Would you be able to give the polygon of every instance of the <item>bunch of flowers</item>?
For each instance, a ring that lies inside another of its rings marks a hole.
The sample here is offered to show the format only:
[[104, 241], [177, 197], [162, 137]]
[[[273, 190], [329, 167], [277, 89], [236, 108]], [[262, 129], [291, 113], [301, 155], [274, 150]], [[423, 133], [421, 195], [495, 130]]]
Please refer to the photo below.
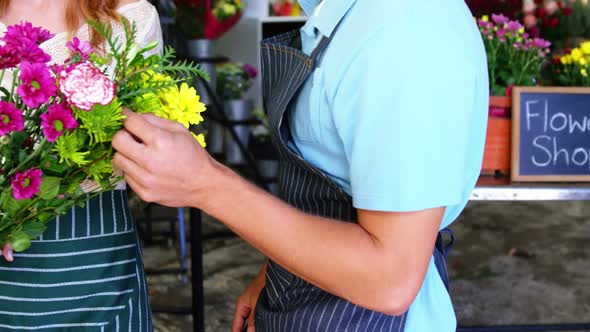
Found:
[[536, 85], [542, 68], [550, 51], [550, 42], [539, 38], [531, 38], [525, 31], [521, 23], [509, 20], [506, 16], [493, 14], [490, 21], [489, 16], [484, 16], [478, 20], [478, 25], [483, 38], [487, 54], [491, 93], [493, 95], [505, 95], [507, 88], [514, 85], [523, 86], [529, 86]]
[[[16, 251], [28, 249], [31, 240], [42, 234], [45, 228], [44, 223], [104, 191], [112, 190], [121, 178], [113, 176], [112, 158], [114, 154], [111, 143], [116, 132], [122, 128], [122, 107], [129, 107], [137, 112], [152, 113], [183, 123], [187, 127], [203, 120], [200, 114], [205, 108], [195, 91], [183, 82], [195, 76], [207, 76], [193, 63], [175, 63], [173, 49], [165, 48], [162, 55], [144, 55], [158, 45], [154, 42], [141, 49], [134, 41], [136, 26], [124, 21], [125, 40], [113, 36], [111, 25], [89, 22], [106, 40], [105, 52], [95, 52], [89, 44], [75, 39], [67, 44], [72, 56], [62, 65], [48, 65], [52, 58], [38, 46], [53, 36], [48, 31], [25, 23], [8, 27], [2, 39], [4, 45], [0, 47], [0, 82], [4, 83], [0, 89], [0, 243], [10, 242]], [[95, 182], [92, 188], [82, 188], [90, 180]], [[204, 137], [200, 134], [197, 139], [204, 144]]]
[[560, 64], [557, 75], [557, 84], [563, 86], [577, 86], [590, 87], [590, 40], [582, 43], [577, 47], [573, 49], [568, 53], [557, 58]]
[[217, 84], [217, 93], [225, 100], [231, 100], [242, 99], [244, 95], [252, 85], [254, 80], [257, 76], [257, 69], [248, 64], [244, 64], [237, 62], [228, 62], [217, 67], [217, 72], [216, 76]]
[[271, 0], [270, 5], [271, 13], [277, 16], [301, 16], [301, 8], [296, 0]]
[[232, 28], [240, 18], [243, 10], [243, 5], [241, 0], [174, 0], [176, 8], [176, 25], [181, 32], [188, 38], [193, 39], [217, 39]]
[[572, 7], [563, 1], [556, 1], [552, 0], [545, 3], [543, 0], [529, 0], [524, 3], [523, 10], [524, 17], [523, 21], [527, 29], [533, 37], [541, 37], [550, 41], [555, 48], [562, 48], [566, 39], [571, 36], [570, 26], [568, 19], [572, 13]]

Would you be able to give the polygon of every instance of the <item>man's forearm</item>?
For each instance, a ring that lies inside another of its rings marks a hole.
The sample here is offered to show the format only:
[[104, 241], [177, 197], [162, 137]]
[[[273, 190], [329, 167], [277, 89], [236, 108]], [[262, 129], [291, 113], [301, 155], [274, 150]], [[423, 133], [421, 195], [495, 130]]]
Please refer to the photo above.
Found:
[[[395, 300], [407, 298], [403, 272], [383, 265], [383, 260], [392, 259], [391, 251], [387, 253], [371, 235], [357, 224], [340, 222], [306, 214], [295, 209], [244, 180], [230, 170], [223, 168], [218, 179], [216, 188], [206, 193], [207, 206], [201, 206], [206, 212], [224, 223], [239, 235], [269, 257], [294, 274], [327, 291], [367, 308], [387, 313], [396, 314], [405, 311], [404, 305]], [[401, 262], [390, 261], [390, 266], [399, 266], [404, 257], [393, 257]]]

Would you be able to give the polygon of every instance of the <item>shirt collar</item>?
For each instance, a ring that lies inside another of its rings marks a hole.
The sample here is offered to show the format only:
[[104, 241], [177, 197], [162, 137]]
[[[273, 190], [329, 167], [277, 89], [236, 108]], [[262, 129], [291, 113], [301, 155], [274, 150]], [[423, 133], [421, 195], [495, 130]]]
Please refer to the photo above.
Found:
[[329, 38], [342, 19], [357, 0], [323, 0], [322, 6], [321, 10], [315, 10], [322, 0], [298, 0], [300, 5], [302, 8], [310, 18], [313, 28], [315, 28], [323, 35]]

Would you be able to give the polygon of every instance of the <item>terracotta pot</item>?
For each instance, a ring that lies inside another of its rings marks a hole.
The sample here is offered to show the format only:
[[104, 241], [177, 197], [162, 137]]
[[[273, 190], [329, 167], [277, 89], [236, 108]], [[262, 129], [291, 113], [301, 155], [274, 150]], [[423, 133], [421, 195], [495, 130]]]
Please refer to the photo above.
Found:
[[491, 96], [490, 100], [488, 122], [482, 169], [482, 174], [491, 175], [503, 174], [507, 176], [510, 172], [511, 162], [511, 126], [510, 111], [512, 104], [512, 98], [503, 96]]

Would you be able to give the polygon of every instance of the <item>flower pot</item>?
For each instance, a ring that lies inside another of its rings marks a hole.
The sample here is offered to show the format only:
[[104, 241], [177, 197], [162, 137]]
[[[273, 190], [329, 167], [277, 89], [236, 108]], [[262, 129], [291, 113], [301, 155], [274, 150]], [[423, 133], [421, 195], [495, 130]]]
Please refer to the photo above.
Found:
[[510, 114], [512, 99], [511, 97], [505, 97], [491, 96], [489, 104], [488, 126], [487, 128], [483, 162], [482, 169], [482, 174], [489, 175], [495, 175], [499, 174], [508, 175], [510, 171], [511, 163], [511, 121]]
[[[205, 72], [209, 75], [210, 79], [208, 83], [212, 91], [214, 91], [216, 84], [216, 68], [214, 63], [210, 61], [215, 55], [214, 41], [207, 39], [192, 39], [187, 42], [187, 50], [189, 57], [196, 61]], [[207, 123], [207, 150], [212, 154], [219, 154], [223, 152], [223, 140], [224, 130], [223, 126], [215, 122], [211, 121]], [[212, 97], [206, 88], [205, 84], [202, 80], [197, 78], [194, 83], [194, 86], [198, 93], [202, 102], [207, 105], [213, 104]]]
[[[224, 102], [224, 110], [229, 121], [243, 121], [249, 119], [251, 116], [253, 105], [251, 100], [240, 99], [238, 100], [232, 100]], [[239, 146], [231, 132], [229, 130], [225, 132], [224, 146], [225, 158], [227, 164], [234, 165], [246, 164], [246, 160]], [[234, 125], [233, 127], [240, 141], [244, 147], [248, 146], [250, 134], [250, 129], [248, 125], [243, 125]]]

